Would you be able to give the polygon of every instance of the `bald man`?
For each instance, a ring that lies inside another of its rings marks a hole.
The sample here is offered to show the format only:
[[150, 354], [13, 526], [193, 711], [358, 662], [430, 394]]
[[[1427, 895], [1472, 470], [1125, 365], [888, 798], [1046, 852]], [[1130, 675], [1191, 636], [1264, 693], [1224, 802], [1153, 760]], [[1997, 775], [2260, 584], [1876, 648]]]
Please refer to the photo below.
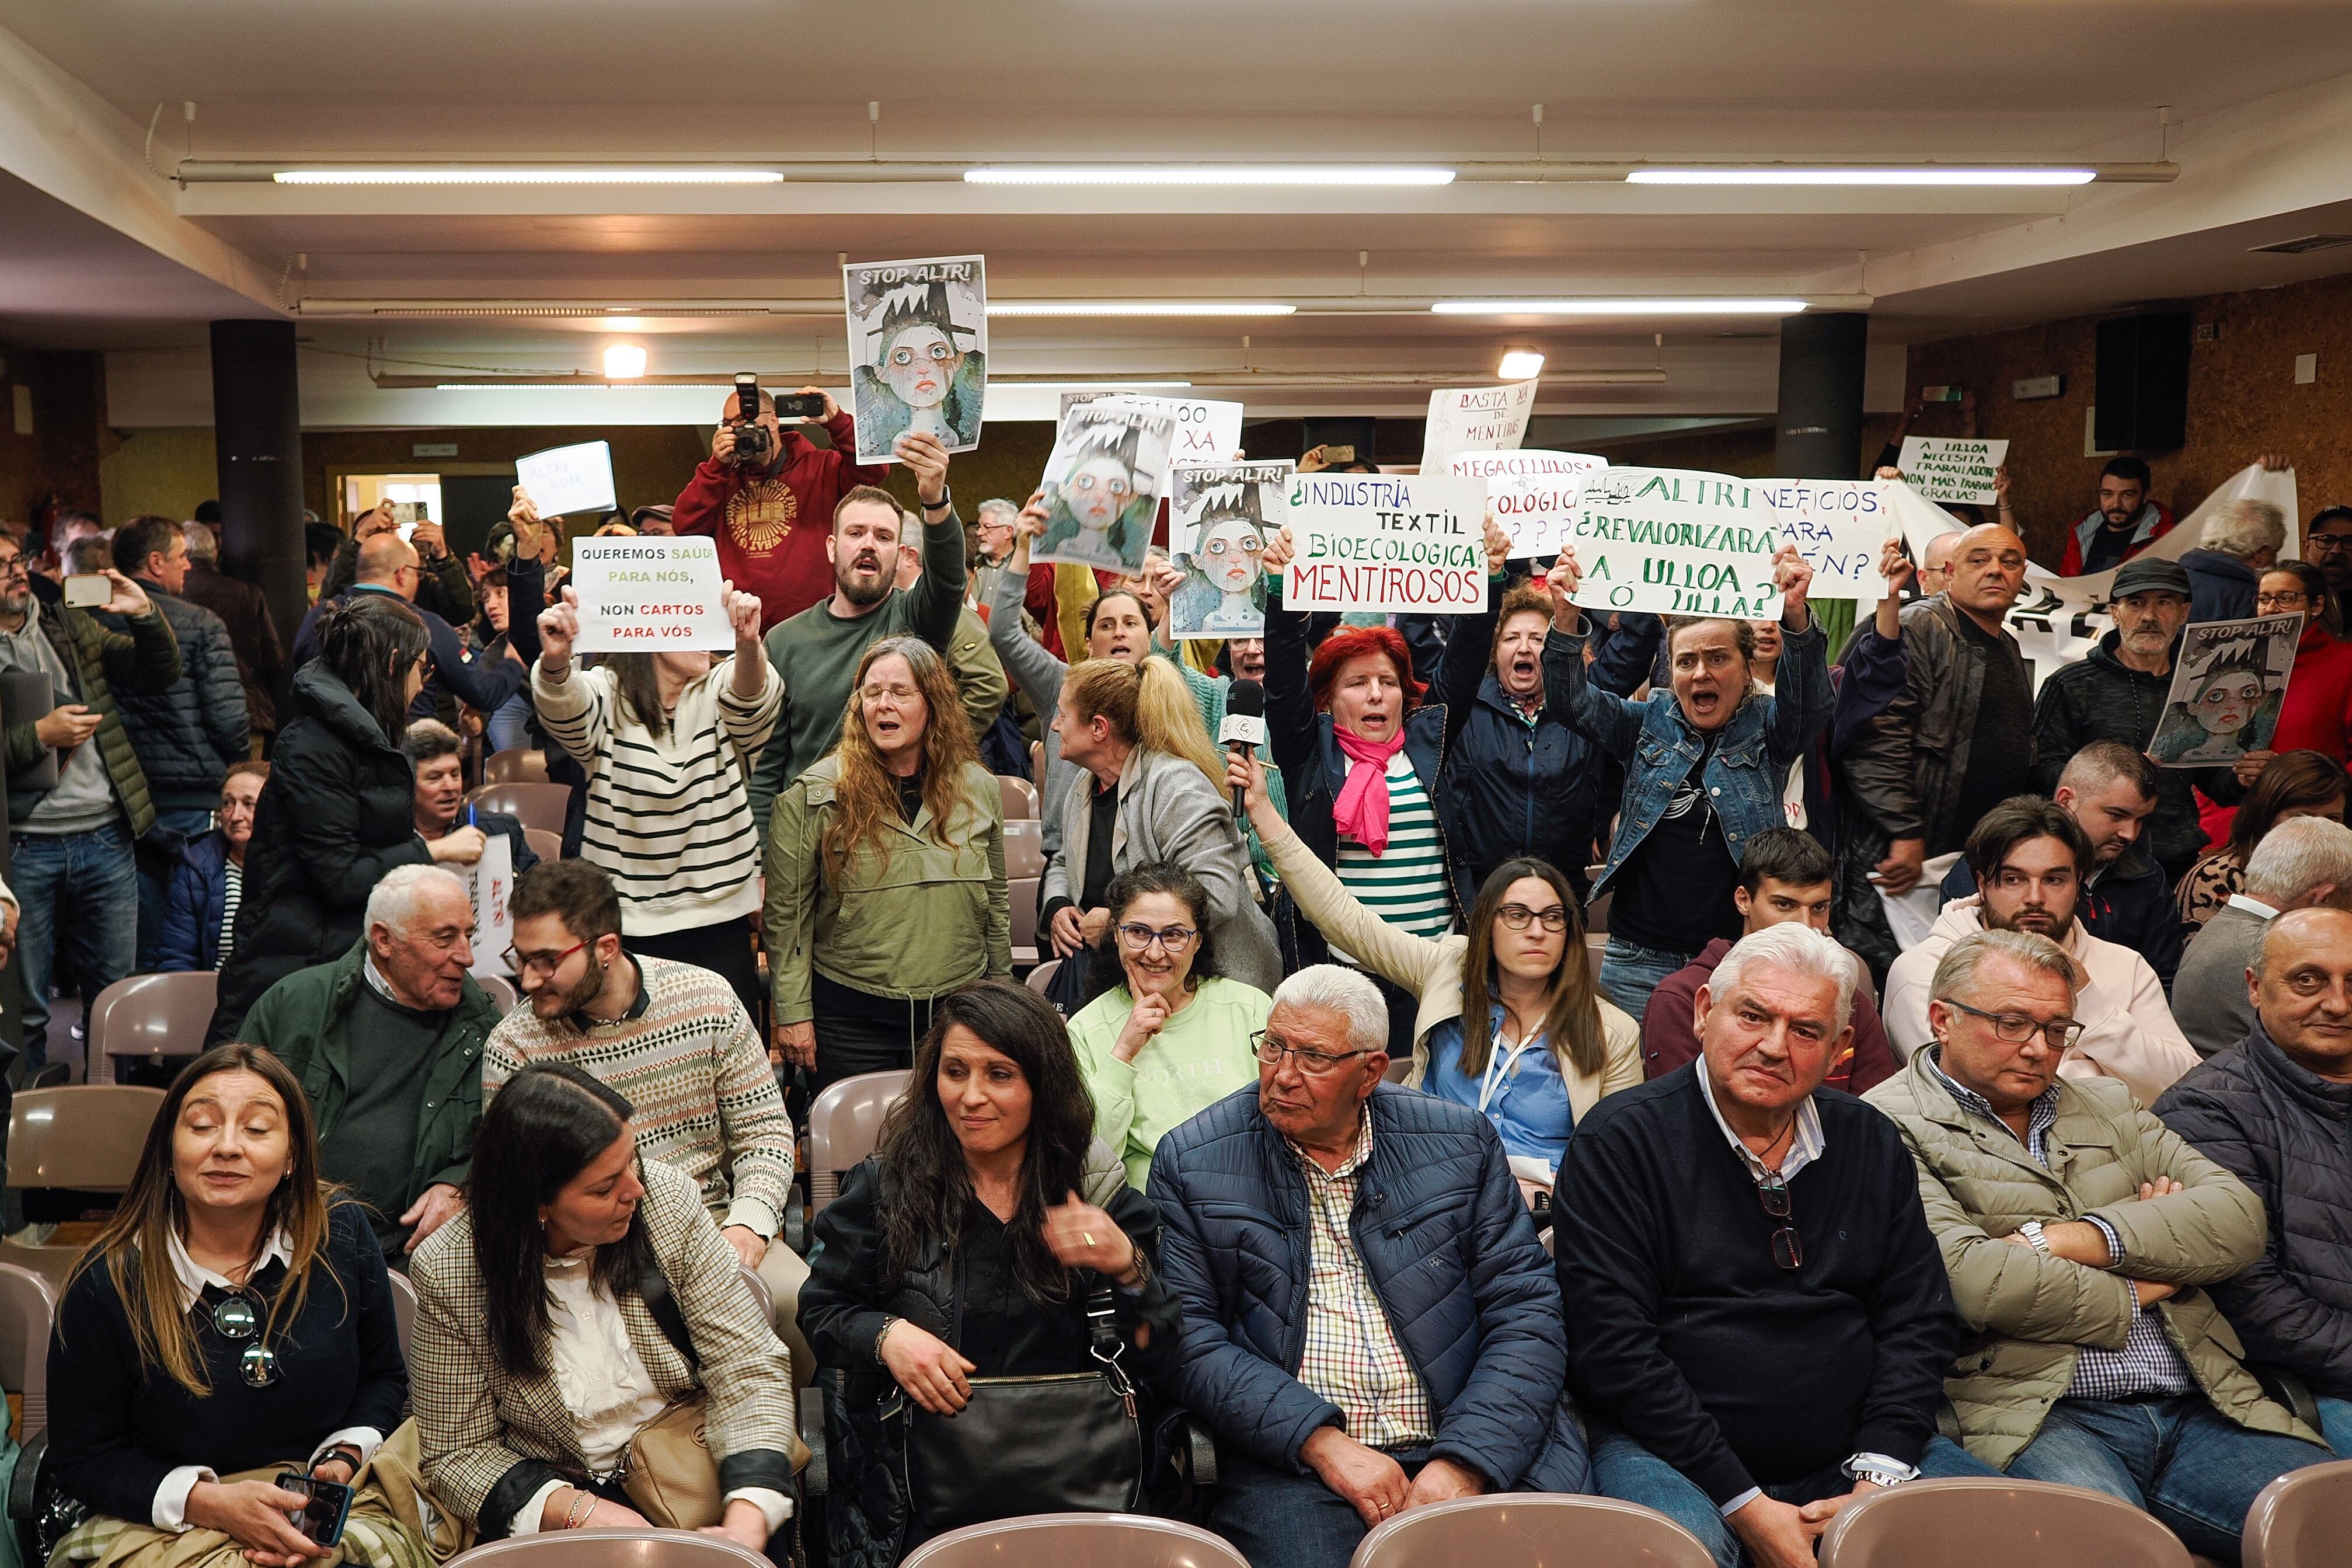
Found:
[[2259, 1197], [2269, 1222], [2261, 1259], [2234, 1279], [2210, 1287], [2210, 1294], [2243, 1342], [2249, 1361], [2296, 1373], [2317, 1397], [2323, 1432], [2340, 1453], [2352, 1438], [2352, 912], [2328, 906], [2286, 911], [2272, 922], [2245, 976], [2255, 1018], [2245, 1037], [2194, 1068], [2158, 1099], [2154, 1110], [2174, 1131], [2235, 1175]]
[[2033, 762], [2032, 684], [2018, 645], [2001, 623], [2023, 588], [2027, 558], [2022, 540], [2007, 528], [1988, 523], [1957, 535], [1944, 591], [1907, 607], [1901, 616], [1906, 689], [1886, 709], [1857, 728], [1835, 760], [1859, 808], [1841, 826], [1841, 889], [1832, 930], [1881, 975], [1898, 952], [1874, 889], [1900, 896], [1917, 885], [1927, 858], [1960, 849], [1979, 816], [2001, 800], [2029, 789]]
[[1956, 531], [1931, 536], [1923, 549], [1919, 574], [1919, 590], [1922, 597], [1928, 597], [1942, 593], [1948, 585], [1952, 560], [1961, 535]]
[[320, 653], [318, 625], [324, 611], [360, 594], [381, 594], [408, 601], [430, 632], [433, 674], [409, 711], [410, 719], [432, 716], [437, 704], [436, 689], [444, 689], [468, 707], [488, 714], [516, 694], [528, 679], [528, 666], [507, 653], [477, 660], [469, 658], [458, 635], [440, 616], [414, 604], [422, 568], [418, 552], [393, 532], [376, 532], [360, 542], [352, 586], [313, 606], [305, 618], [295, 643], [292, 660], [298, 669]]

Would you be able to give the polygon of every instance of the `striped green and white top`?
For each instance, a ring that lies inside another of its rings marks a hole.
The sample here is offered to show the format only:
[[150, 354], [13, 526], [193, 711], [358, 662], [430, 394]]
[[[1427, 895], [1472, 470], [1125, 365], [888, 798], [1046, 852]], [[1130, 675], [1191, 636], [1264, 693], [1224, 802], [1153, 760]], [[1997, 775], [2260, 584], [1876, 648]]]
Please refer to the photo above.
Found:
[[[1433, 941], [1447, 935], [1454, 924], [1444, 854], [1432, 804], [1405, 752], [1401, 749], [1387, 763], [1386, 776], [1390, 796], [1389, 838], [1384, 853], [1376, 858], [1360, 844], [1343, 834], [1339, 840], [1337, 873], [1346, 889], [1375, 915], [1411, 934]], [[1333, 948], [1335, 958], [1352, 963], [1355, 960]]]

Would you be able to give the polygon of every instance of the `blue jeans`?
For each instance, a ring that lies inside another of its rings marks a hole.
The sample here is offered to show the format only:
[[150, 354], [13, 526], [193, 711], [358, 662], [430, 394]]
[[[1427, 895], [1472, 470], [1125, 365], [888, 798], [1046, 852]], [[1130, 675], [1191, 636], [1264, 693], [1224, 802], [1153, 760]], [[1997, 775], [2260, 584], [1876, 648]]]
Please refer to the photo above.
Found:
[[29, 1073], [45, 1064], [50, 988], [60, 949], [87, 1008], [100, 990], [135, 972], [138, 902], [136, 858], [128, 825], [119, 820], [97, 830], [61, 836], [18, 832], [13, 845], [13, 889], [20, 902], [17, 955], [26, 994], [24, 1069]]
[[[1739, 1538], [1704, 1490], [1672, 1466], [1622, 1432], [1596, 1424], [1592, 1429], [1594, 1485], [1601, 1495], [1654, 1509], [1685, 1528], [1707, 1548], [1719, 1568], [1740, 1568], [1746, 1560]], [[1993, 1476], [1996, 1472], [1943, 1436], [1931, 1436], [1918, 1466], [1924, 1479]], [[1833, 1466], [1801, 1480], [1763, 1488], [1766, 1496], [1796, 1506], [1850, 1491], [1853, 1483]]]
[[[158, 853], [142, 857], [138, 863], [138, 918], [136, 952], [137, 973], [152, 973], [160, 966], [160, 945], [171, 878], [179, 859], [176, 853], [167, 859]], [[155, 826], [174, 833], [189, 842], [211, 829], [214, 813], [209, 809], [158, 809]]]
[[2317, 1396], [2315, 1400], [2320, 1415], [2322, 1434], [2338, 1458], [2352, 1458], [2352, 1401], [2330, 1396]]
[[[1210, 1524], [1256, 1568], [1345, 1568], [1369, 1530], [1353, 1505], [1328, 1489], [1317, 1475], [1273, 1468], [1220, 1444], [1218, 1483], [1213, 1494]], [[1389, 1450], [1410, 1479], [1428, 1459], [1426, 1447]]]
[[2041, 1431], [2008, 1467], [2011, 1476], [2097, 1489], [2145, 1509], [2177, 1533], [2190, 1551], [2230, 1563], [2239, 1563], [2242, 1529], [2252, 1503], [2264, 1486], [2286, 1472], [2333, 1458], [2326, 1449], [2292, 1437], [2249, 1431], [2222, 1417], [2201, 1394], [2176, 1398], [2110, 1401], [2063, 1398], [2054, 1405]]
[[526, 693], [509, 699], [487, 717], [485, 726], [485, 738], [490, 752], [531, 748], [532, 742], [527, 730], [532, 713], [532, 704], [526, 687]]
[[1694, 962], [1696, 952], [1678, 952], [1639, 946], [1612, 934], [1607, 942], [1598, 984], [1604, 994], [1633, 1019], [1640, 1021], [1654, 990], [1664, 979]]

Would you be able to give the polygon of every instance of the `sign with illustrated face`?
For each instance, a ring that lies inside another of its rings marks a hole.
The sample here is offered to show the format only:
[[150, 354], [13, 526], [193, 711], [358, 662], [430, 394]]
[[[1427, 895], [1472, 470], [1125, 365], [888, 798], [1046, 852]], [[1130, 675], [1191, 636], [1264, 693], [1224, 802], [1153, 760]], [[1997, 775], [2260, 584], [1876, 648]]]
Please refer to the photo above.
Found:
[[2248, 752], [2268, 749], [2274, 732], [2305, 619], [2300, 614], [2189, 625], [2183, 631], [2166, 706], [2147, 751], [2161, 767], [2182, 768], [2233, 764]]
[[902, 433], [923, 432], [938, 437], [950, 453], [971, 451], [979, 445], [985, 400], [987, 331], [984, 258], [972, 256], [848, 265], [843, 268], [858, 464], [892, 462], [894, 442]]
[[1185, 578], [1171, 599], [1170, 632], [1177, 639], [1209, 640], [1264, 635], [1265, 578], [1261, 563], [1265, 543], [1281, 529], [1288, 515], [1288, 490], [1295, 465], [1283, 461], [1174, 467], [1171, 502], [1171, 558]]
[[1139, 570], [1154, 528], [1173, 437], [1174, 420], [1167, 411], [1107, 399], [1073, 405], [1064, 413], [1041, 484], [1048, 521], [1032, 552], [1037, 562], [1066, 562], [1129, 574]]

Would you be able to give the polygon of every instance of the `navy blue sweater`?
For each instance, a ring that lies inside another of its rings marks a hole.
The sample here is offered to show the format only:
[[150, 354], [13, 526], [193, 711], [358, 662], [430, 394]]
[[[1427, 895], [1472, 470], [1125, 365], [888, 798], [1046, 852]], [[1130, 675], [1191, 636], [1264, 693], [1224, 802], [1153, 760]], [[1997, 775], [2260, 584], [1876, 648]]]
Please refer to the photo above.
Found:
[[1752, 1179], [1710, 1113], [1696, 1079], [1704, 1060], [1602, 1100], [1570, 1138], [1555, 1192], [1556, 1251], [1568, 1321], [1571, 1387], [1588, 1414], [1613, 1423], [1723, 1504], [1754, 1486], [1795, 1482], [1865, 1450], [1916, 1465], [1934, 1430], [1944, 1375], [1963, 1334], [1938, 1251], [1920, 1205], [1916, 1167], [1893, 1122], [1864, 1102], [1835, 1090], [1816, 1091], [1825, 1151], [1790, 1181], [1791, 1217], [1802, 1241], [1802, 1268], [1787, 1271], [1775, 1264], [1770, 1237], [1782, 1222], [1765, 1214]]

